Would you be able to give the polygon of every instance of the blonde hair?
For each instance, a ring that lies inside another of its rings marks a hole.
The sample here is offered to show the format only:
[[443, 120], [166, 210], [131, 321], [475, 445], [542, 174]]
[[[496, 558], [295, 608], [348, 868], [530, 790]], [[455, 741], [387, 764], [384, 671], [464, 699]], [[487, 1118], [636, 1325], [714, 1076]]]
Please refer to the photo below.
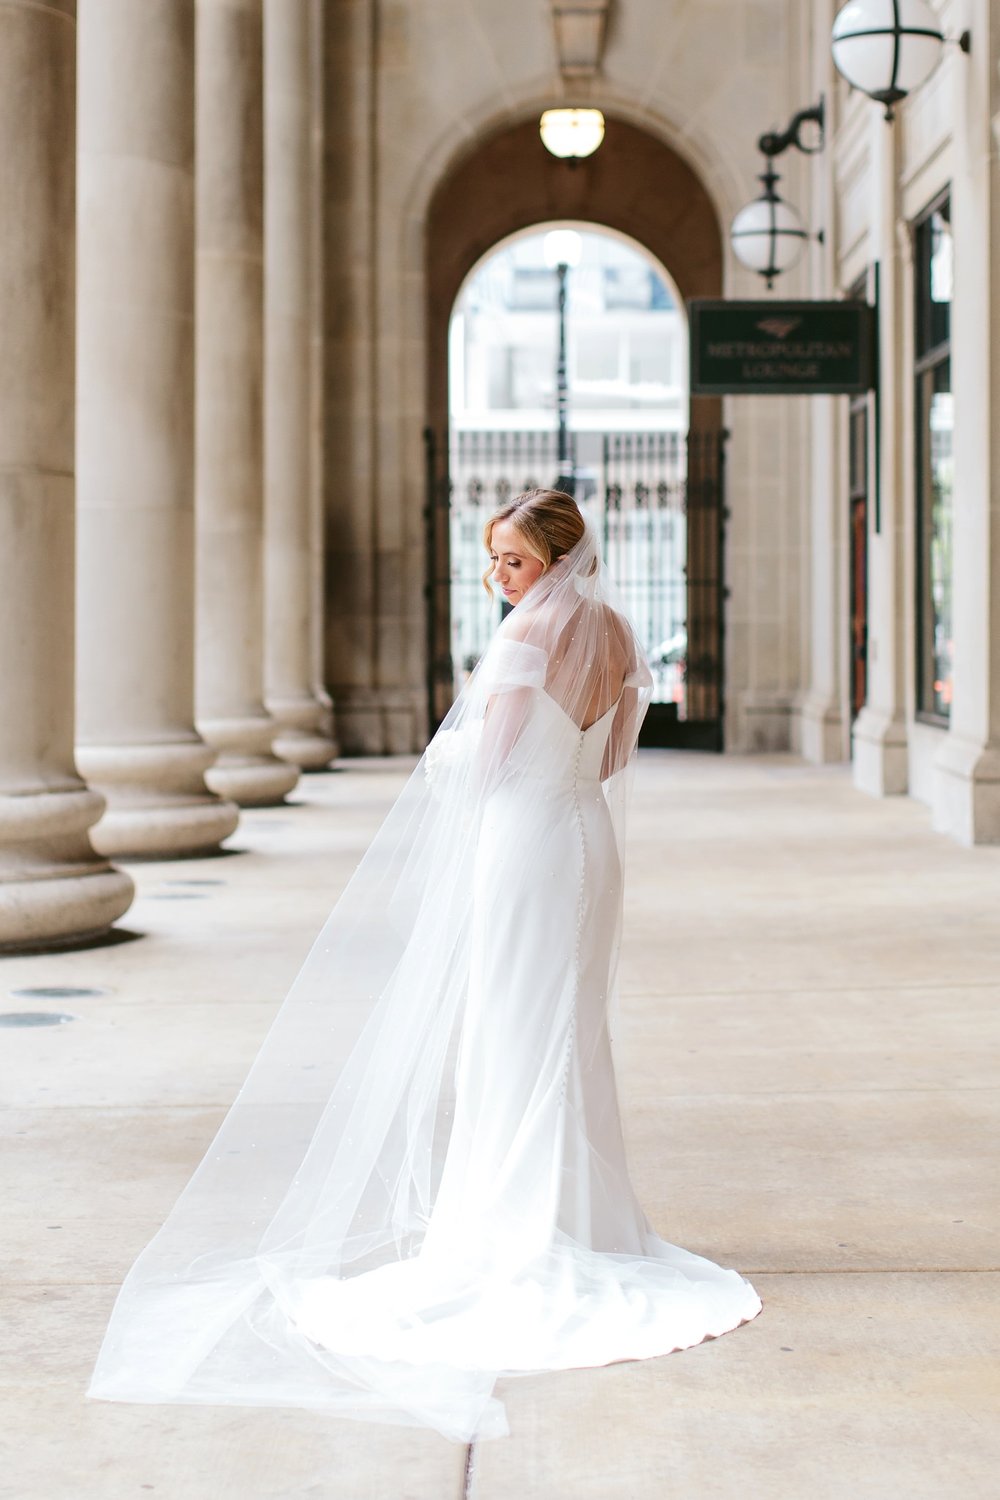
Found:
[[[584, 519], [573, 497], [562, 491], [536, 488], [518, 495], [495, 511], [484, 527], [484, 545], [490, 550], [493, 527], [499, 521], [510, 520], [530, 555], [541, 561], [546, 569], [556, 560], [571, 550], [585, 535]], [[489, 580], [493, 570], [492, 564], [483, 575], [484, 586], [491, 597], [493, 593]]]

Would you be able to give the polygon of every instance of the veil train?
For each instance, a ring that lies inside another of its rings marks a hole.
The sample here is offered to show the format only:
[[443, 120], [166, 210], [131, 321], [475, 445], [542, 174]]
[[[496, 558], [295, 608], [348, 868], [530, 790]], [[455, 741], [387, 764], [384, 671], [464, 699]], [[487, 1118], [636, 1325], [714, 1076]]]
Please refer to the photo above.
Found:
[[639, 728], [652, 686], [640, 643], [615, 598], [589, 526], [579, 544], [546, 571], [504, 622], [413, 773], [311, 948], [225, 1121], [165, 1223], [128, 1273], [112, 1315], [88, 1394], [105, 1400], [306, 1406], [366, 1420], [431, 1426], [456, 1442], [506, 1433], [506, 1413], [493, 1391], [497, 1375], [607, 1363], [681, 1349], [755, 1316], [761, 1301], [743, 1277], [659, 1239], [634, 1198], [625, 1161], [608, 1030], [619, 936], [626, 810]]

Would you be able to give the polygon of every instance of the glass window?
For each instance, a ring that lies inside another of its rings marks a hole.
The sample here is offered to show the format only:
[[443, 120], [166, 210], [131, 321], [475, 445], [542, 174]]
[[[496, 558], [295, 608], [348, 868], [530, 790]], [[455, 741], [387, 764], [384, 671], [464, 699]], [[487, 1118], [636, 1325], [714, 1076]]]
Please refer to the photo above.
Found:
[[952, 621], [952, 564], [953, 460], [952, 456], [953, 400], [950, 388], [950, 366], [947, 360], [922, 373], [918, 386], [919, 433], [921, 438], [919, 507], [920, 521], [919, 554], [922, 574], [919, 658], [921, 663], [920, 708], [937, 716], [947, 718], [950, 712], [953, 666]]
[[917, 225], [917, 272], [918, 282], [917, 329], [917, 356], [926, 356], [948, 342], [950, 337], [950, 311], [952, 296], [953, 243], [950, 220], [950, 203], [946, 200], [925, 216]]
[[604, 305], [607, 310], [626, 309], [649, 309], [651, 305], [653, 285], [649, 268], [640, 264], [623, 266], [605, 266], [604, 271]]
[[867, 481], [868, 469], [868, 412], [867, 395], [852, 401], [849, 418], [849, 494], [851, 500], [866, 498], [868, 485]]
[[953, 675], [952, 606], [953, 418], [950, 366], [950, 308], [952, 293], [952, 241], [949, 203], [946, 198], [933, 206], [916, 225], [916, 381], [915, 404], [917, 455], [916, 529], [917, 533], [917, 709], [921, 715], [946, 722], [950, 715]]
[[620, 353], [620, 337], [616, 330], [603, 327], [594, 329], [580, 329], [573, 344], [575, 375], [579, 381], [613, 381], [619, 377]]
[[549, 310], [556, 306], [558, 298], [558, 280], [554, 271], [544, 266], [517, 266], [514, 270], [509, 295], [509, 306], [511, 310]]

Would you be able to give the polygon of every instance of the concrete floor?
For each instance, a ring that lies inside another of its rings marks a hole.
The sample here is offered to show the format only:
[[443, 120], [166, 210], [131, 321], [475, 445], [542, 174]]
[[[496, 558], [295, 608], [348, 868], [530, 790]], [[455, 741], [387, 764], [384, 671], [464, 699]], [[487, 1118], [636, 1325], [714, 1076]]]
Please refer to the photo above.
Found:
[[[130, 866], [140, 893], [124, 924], [135, 937], [91, 950], [11, 959], [0, 964], [0, 1012], [69, 1015], [61, 1026], [2, 1029], [5, 1118], [0, 1379], [0, 1494], [7, 1500], [132, 1500], [462, 1500], [828, 1500], [993, 1500], [1000, 1495], [1000, 848], [964, 850], [930, 832], [925, 810], [904, 799], [876, 803], [854, 792], [843, 768], [809, 768], [790, 758], [731, 759], [652, 752], [643, 756], [638, 780], [616, 1049], [633, 1175], [648, 1214], [664, 1236], [750, 1275], [766, 1303], [761, 1317], [732, 1335], [660, 1360], [502, 1382], [513, 1435], [466, 1451], [434, 1435], [285, 1411], [111, 1405], [82, 1397], [118, 1283], [199, 1160], [324, 916], [400, 784], [407, 764], [367, 762], [302, 781], [292, 806], [246, 813], [229, 854], [212, 860]], [[101, 996], [17, 996], [34, 986], [99, 987]]]

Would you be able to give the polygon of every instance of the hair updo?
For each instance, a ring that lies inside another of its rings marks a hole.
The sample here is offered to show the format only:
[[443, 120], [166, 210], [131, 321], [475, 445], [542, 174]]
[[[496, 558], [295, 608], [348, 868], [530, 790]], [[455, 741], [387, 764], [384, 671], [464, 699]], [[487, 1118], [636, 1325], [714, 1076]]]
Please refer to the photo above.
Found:
[[[562, 491], [536, 488], [518, 495], [495, 511], [484, 527], [484, 544], [490, 550], [493, 527], [497, 522], [509, 520], [530, 554], [542, 562], [546, 569], [556, 560], [571, 550], [585, 535], [585, 525], [583, 515], [572, 496]], [[491, 565], [485, 572], [483, 581], [488, 593], [493, 594], [489, 579], [493, 569]]]

